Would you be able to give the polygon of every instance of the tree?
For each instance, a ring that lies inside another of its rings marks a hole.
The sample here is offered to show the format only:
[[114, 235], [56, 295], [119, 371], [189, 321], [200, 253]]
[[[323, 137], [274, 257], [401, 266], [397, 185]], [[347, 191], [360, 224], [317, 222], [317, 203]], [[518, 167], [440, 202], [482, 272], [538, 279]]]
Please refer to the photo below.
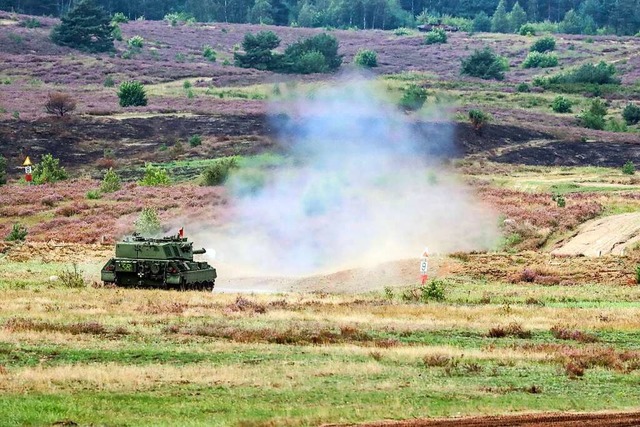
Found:
[[247, 32], [243, 40], [242, 45], [244, 53], [235, 52], [234, 57], [236, 65], [245, 68], [254, 68], [262, 70], [272, 69], [275, 65], [276, 57], [272, 51], [280, 45], [280, 39], [273, 31], [261, 31], [254, 35]]
[[537, 22], [538, 18], [538, 0], [528, 0], [527, 9], [527, 17], [530, 23], [531, 22]]
[[506, 9], [505, 0], [500, 0], [492, 18], [492, 23], [491, 30], [494, 32], [503, 33], [507, 33], [511, 32], [511, 24]]
[[560, 24], [560, 29], [563, 33], [572, 34], [582, 34], [585, 29], [585, 23], [582, 17], [575, 10], [571, 9], [565, 15], [563, 20]]
[[518, 31], [522, 25], [524, 25], [527, 21], [527, 14], [521, 6], [517, 0], [509, 14], [510, 28], [515, 31]]
[[62, 17], [62, 22], [53, 28], [51, 35], [52, 41], [57, 44], [91, 52], [101, 52], [110, 51], [114, 49], [111, 21], [109, 14], [93, 0], [81, 0], [66, 16]]
[[100, 191], [104, 193], [108, 193], [118, 191], [121, 187], [121, 180], [118, 174], [111, 168], [109, 168], [104, 177], [100, 187]]
[[302, 5], [299, 12], [297, 21], [300, 26], [305, 27], [315, 27], [320, 25], [319, 13], [316, 7], [309, 1], [305, 1]]
[[137, 106], [147, 106], [147, 99], [145, 90], [143, 86], [140, 82], [134, 81], [128, 81], [122, 83], [119, 88], [118, 94], [120, 107]]
[[622, 115], [627, 125], [634, 125], [640, 122], [640, 108], [634, 104], [628, 104], [624, 109]]
[[34, 184], [54, 183], [61, 180], [67, 179], [68, 176], [64, 168], [59, 165], [59, 159], [55, 158], [50, 154], [45, 154], [42, 158], [40, 162], [35, 165], [32, 176]]
[[474, 51], [474, 53], [468, 57], [462, 60], [462, 64], [461, 73], [467, 75], [484, 79], [495, 79], [500, 80], [504, 79], [504, 72], [508, 66], [504, 62], [492, 49], [485, 47], [484, 49]]
[[273, 8], [269, 0], [257, 0], [252, 8], [248, 11], [248, 22], [256, 24], [265, 24], [270, 25], [274, 23], [273, 14]]
[[62, 117], [67, 113], [75, 110], [76, 106], [76, 101], [68, 94], [60, 92], [56, 92], [48, 95], [48, 99], [45, 104], [45, 108], [47, 113], [56, 115]]
[[491, 31], [492, 19], [483, 11], [482, 11], [475, 15], [472, 25], [473, 31], [482, 32], [487, 32]]

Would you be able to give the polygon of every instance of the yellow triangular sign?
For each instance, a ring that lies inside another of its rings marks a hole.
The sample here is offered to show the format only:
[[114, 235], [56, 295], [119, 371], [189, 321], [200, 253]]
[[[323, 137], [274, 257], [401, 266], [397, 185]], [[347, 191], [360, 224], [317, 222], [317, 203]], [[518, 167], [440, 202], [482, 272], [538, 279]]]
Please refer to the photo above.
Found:
[[23, 166], [31, 166], [32, 164], [32, 163], [29, 156], [27, 156], [23, 163]]

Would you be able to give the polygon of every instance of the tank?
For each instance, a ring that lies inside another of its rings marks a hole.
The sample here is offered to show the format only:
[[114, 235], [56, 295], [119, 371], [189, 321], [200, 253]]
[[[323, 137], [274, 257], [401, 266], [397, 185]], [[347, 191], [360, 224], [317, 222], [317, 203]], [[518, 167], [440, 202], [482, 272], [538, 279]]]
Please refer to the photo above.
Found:
[[131, 236], [127, 236], [120, 242], [116, 243], [115, 252], [115, 257], [110, 259], [101, 270], [101, 280], [106, 284], [113, 284], [124, 287], [156, 288], [186, 290], [213, 290], [217, 275], [215, 269], [206, 262], [194, 261], [194, 255], [205, 254], [205, 249], [193, 249], [193, 243], [184, 237], [181, 230], [177, 235], [160, 238], [145, 238], [135, 233]]

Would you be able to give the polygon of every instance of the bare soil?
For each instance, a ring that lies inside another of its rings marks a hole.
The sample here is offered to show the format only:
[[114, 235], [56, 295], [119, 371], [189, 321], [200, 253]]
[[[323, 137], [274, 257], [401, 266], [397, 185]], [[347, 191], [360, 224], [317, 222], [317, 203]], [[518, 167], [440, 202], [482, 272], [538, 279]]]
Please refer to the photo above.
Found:
[[396, 421], [384, 421], [362, 424], [331, 424], [324, 427], [350, 426], [369, 427], [475, 427], [520, 427], [524, 426], [531, 427], [597, 427], [603, 426], [616, 427], [634, 427], [640, 425], [640, 413], [608, 413], [586, 414], [535, 414], [508, 416], [475, 417], [469, 418]]

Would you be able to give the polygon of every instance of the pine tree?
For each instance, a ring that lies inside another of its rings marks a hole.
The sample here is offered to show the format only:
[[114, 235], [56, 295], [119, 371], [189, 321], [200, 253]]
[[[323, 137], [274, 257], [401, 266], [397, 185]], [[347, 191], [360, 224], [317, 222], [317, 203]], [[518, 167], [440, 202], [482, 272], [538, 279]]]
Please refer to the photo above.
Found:
[[520, 5], [517, 0], [509, 14], [509, 19], [512, 31], [518, 31], [522, 25], [524, 25], [527, 21], [527, 16], [525, 11]]
[[492, 26], [491, 28], [493, 32], [503, 33], [507, 33], [511, 32], [511, 27], [509, 18], [506, 9], [505, 0], [500, 0], [492, 18]]
[[528, 2], [527, 11], [527, 15], [529, 22], [537, 22], [538, 18], [538, 10], [539, 6], [538, 4], [538, 0], [529, 0]]
[[91, 52], [103, 52], [113, 50], [114, 46], [112, 33], [111, 18], [107, 12], [93, 0], [82, 0], [65, 16], [61, 20], [62, 22], [53, 29], [51, 35], [52, 41], [57, 44]]
[[265, 24], [269, 25], [274, 23], [273, 16], [273, 8], [271, 2], [268, 0], [257, 0], [254, 5], [249, 11], [249, 15], [248, 18], [249, 22], [256, 24]]

